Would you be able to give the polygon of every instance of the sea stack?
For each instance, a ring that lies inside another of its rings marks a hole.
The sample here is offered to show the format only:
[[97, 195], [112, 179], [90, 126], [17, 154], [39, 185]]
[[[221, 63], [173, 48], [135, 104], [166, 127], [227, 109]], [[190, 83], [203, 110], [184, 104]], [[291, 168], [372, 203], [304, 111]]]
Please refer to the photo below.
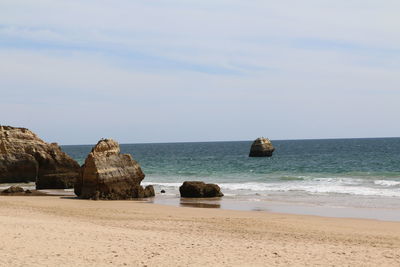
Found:
[[0, 126], [0, 183], [36, 182], [36, 189], [57, 189], [72, 188], [75, 180], [78, 176], [80, 167], [78, 163], [61, 150], [61, 148], [55, 143], [47, 143], [40, 139], [36, 134], [25, 128], [20, 128], [8, 126]]
[[81, 168], [80, 175], [76, 181], [74, 189], [75, 193], [79, 198], [88, 199], [108, 199], [113, 200], [149, 197], [154, 196], [154, 190], [152, 186], [148, 186], [144, 189], [140, 184], [145, 176], [138, 163], [132, 158], [130, 154], [121, 154], [119, 144], [115, 141], [111, 139], [102, 139], [93, 147], [86, 159], [84, 164]]
[[270, 140], [268, 138], [260, 137], [262, 138], [258, 138], [252, 143], [249, 155], [249, 157], [271, 157], [275, 149], [272, 144]]

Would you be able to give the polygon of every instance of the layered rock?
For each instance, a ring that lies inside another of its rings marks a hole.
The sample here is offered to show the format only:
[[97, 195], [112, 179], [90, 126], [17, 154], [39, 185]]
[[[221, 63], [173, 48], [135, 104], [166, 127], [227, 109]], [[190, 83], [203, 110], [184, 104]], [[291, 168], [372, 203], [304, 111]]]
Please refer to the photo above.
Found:
[[199, 181], [185, 181], [181, 187], [179, 189], [181, 197], [200, 198], [217, 197], [221, 197], [224, 195], [221, 191], [219, 186], [215, 184], [207, 184], [203, 182]]
[[271, 157], [275, 149], [272, 144], [270, 140], [266, 138], [262, 137], [260, 138], [258, 138], [252, 143], [249, 155], [249, 157]]
[[78, 176], [80, 167], [78, 163], [61, 150], [61, 148], [55, 143], [47, 143], [40, 139], [36, 134], [25, 128], [19, 128], [7, 126], [0, 126], [0, 183], [29, 182], [36, 182], [37, 189], [55, 189], [72, 188], [75, 180]]
[[137, 162], [128, 154], [121, 154], [119, 144], [115, 141], [111, 139], [102, 139], [93, 148], [87, 157], [84, 164], [81, 168], [80, 176], [75, 183], [75, 193], [78, 197], [86, 199], [126, 199], [148, 197], [154, 196], [154, 189], [151, 185], [144, 188], [140, 185], [145, 176]]

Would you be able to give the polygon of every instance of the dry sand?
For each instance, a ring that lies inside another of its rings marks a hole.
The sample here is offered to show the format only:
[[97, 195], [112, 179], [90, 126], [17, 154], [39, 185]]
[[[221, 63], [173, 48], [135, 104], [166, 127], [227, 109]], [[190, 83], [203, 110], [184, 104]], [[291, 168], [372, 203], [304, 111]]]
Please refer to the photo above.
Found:
[[400, 266], [400, 223], [357, 219], [343, 219], [268, 213], [264, 212], [222, 210], [218, 209], [186, 208], [143, 203], [135, 201], [92, 201], [71, 199], [54, 196], [36, 197], [14, 196], [0, 196], [0, 266], [144, 266], [256, 266], [287, 265], [356, 266]]

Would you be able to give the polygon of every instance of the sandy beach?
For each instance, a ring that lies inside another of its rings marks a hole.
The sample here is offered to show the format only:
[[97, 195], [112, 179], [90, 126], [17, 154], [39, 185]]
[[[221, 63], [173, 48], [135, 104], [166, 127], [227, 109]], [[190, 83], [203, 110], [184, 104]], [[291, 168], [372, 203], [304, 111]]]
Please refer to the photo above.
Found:
[[166, 206], [135, 201], [89, 201], [57, 196], [31, 197], [18, 196], [0, 196], [0, 265], [5, 266], [149, 266], [264, 266], [268, 265], [281, 266], [293, 265], [350, 266], [400, 266], [400, 223], [358, 219], [329, 218], [325, 217], [292, 215], [251, 211], [237, 211], [214, 209]]

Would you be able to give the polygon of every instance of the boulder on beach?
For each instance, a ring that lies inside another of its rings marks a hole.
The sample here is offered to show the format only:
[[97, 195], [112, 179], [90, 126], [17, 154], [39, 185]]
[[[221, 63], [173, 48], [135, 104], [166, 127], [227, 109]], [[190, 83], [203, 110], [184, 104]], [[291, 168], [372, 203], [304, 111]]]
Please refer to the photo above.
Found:
[[75, 180], [79, 173], [79, 164], [65, 153], [61, 149], [56, 143], [47, 143], [40, 139], [36, 134], [25, 128], [20, 128], [8, 126], [0, 126], [0, 183], [36, 182], [36, 189], [57, 189], [72, 188]]
[[140, 185], [136, 186], [138, 187], [133, 188], [133, 193], [131, 197], [129, 198], [143, 198], [154, 197], [155, 195], [155, 191], [152, 185], [149, 185], [144, 188]]
[[150, 197], [154, 196], [154, 190], [153, 186], [148, 186], [144, 189], [140, 184], [145, 176], [138, 163], [134, 160], [130, 154], [121, 154], [119, 144], [115, 141], [111, 139], [102, 139], [93, 147], [86, 159], [84, 164], [81, 168], [80, 175], [76, 181], [74, 188], [75, 193], [79, 198], [88, 199], [108, 199], [112, 200]]
[[144, 190], [144, 196], [145, 198], [150, 197], [154, 197], [155, 195], [155, 191], [153, 186], [151, 185], [149, 185], [145, 187]]
[[224, 195], [221, 191], [219, 186], [215, 184], [207, 184], [203, 182], [199, 181], [185, 181], [179, 189], [181, 197], [198, 198], [218, 197], [222, 197]]
[[266, 138], [262, 137], [260, 138], [258, 138], [252, 143], [249, 155], [249, 157], [271, 157], [275, 149], [272, 144], [270, 140]]
[[11, 194], [16, 193], [20, 193], [24, 192], [24, 189], [22, 187], [18, 186], [12, 186], [2, 191], [2, 193]]

